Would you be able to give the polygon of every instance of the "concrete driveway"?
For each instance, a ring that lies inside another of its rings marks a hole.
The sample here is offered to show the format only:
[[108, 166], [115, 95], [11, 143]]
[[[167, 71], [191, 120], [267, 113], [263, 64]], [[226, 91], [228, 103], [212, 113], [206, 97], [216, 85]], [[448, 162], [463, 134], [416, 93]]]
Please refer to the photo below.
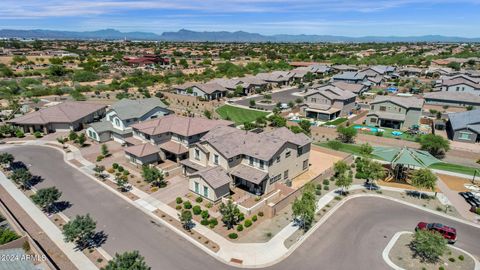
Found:
[[175, 176], [170, 179], [168, 179], [168, 183], [167, 187], [159, 189], [159, 190], [152, 194], [150, 196], [155, 198], [167, 204], [173, 201], [178, 197], [182, 197], [186, 194], [188, 193], [188, 179], [180, 175], [176, 176]]
[[[97, 222], [97, 227], [109, 235], [104, 249], [111, 254], [128, 250], [139, 250], [153, 269], [183, 269], [188, 270], [235, 269], [216, 260], [174, 233], [151, 219], [142, 212], [69, 165], [63, 162], [62, 154], [56, 150], [38, 146], [0, 146], [0, 150], [9, 152], [15, 155], [16, 159], [32, 165], [30, 169], [34, 175], [41, 175], [46, 179], [36, 187], [57, 186], [63, 193], [62, 199], [69, 201], [74, 205], [64, 212], [68, 216], [90, 213]], [[398, 231], [412, 230], [419, 221], [440, 222], [457, 228], [459, 239], [455, 246], [466, 250], [478, 257], [480, 256], [480, 229], [475, 227], [438, 216], [434, 214], [381, 198], [358, 198], [347, 202], [321, 226], [296, 250], [284, 260], [268, 269], [290, 270], [317, 269], [367, 269], [378, 270], [389, 269], [382, 259], [381, 253], [392, 236]]]

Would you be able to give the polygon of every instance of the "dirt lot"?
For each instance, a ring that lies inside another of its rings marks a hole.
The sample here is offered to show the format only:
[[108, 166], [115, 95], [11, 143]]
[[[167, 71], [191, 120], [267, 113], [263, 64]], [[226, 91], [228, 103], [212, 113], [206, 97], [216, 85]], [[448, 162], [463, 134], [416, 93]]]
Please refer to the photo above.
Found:
[[336, 155], [332, 153], [327, 153], [326, 151], [322, 151], [322, 149], [312, 148], [310, 152], [310, 163], [311, 165], [308, 171], [304, 173], [292, 180], [292, 188], [296, 188], [300, 187], [322, 173], [333, 167], [334, 163], [338, 161], [343, 159], [343, 157]]
[[448, 187], [449, 189], [460, 192], [463, 191], [467, 191], [467, 190], [464, 185], [465, 184], [471, 184], [471, 181], [468, 179], [458, 177], [447, 175], [442, 174], [438, 174], [438, 175]]

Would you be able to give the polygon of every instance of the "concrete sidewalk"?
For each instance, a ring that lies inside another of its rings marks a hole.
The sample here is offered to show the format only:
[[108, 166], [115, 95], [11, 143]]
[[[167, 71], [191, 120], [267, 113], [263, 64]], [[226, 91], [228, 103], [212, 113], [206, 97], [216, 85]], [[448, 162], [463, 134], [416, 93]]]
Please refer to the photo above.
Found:
[[87, 256], [80, 251], [75, 251], [75, 245], [72, 243], [68, 243], [64, 242], [63, 235], [59, 228], [55, 226], [39, 208], [23, 193], [2, 173], [0, 173], [0, 183], [3, 187], [29, 215], [38, 225], [43, 231], [65, 254], [75, 266], [79, 269], [93, 270], [98, 269], [87, 257]]

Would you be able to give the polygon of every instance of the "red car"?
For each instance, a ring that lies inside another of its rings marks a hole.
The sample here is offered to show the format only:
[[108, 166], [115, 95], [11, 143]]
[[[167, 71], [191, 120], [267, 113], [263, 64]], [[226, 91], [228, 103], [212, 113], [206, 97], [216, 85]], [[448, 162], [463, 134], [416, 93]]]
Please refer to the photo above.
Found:
[[457, 238], [456, 229], [439, 223], [432, 223], [420, 222], [415, 229], [416, 231], [420, 229], [420, 230], [424, 230], [435, 231], [439, 233], [446, 239], [447, 239], [449, 244], [453, 244], [455, 243]]

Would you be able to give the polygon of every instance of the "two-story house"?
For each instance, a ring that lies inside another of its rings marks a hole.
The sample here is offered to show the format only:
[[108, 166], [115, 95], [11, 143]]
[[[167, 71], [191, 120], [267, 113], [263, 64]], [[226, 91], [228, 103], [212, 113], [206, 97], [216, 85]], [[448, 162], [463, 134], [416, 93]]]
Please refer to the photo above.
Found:
[[304, 99], [305, 103], [301, 106], [301, 110], [306, 117], [325, 121], [329, 121], [335, 119], [340, 116], [347, 116], [351, 111], [354, 108], [356, 95], [352, 92], [343, 90], [333, 85], [324, 85], [324, 86], [317, 88], [307, 90]]
[[188, 157], [188, 147], [192, 144], [197, 142], [208, 132], [212, 129], [218, 126], [231, 126], [235, 124], [231, 122], [223, 120], [213, 120], [202, 118], [184, 117], [171, 114], [164, 117], [153, 119], [135, 124], [131, 126], [133, 130], [133, 138], [140, 142], [124, 149], [126, 158], [135, 164], [143, 165], [148, 164], [157, 163], [167, 159], [177, 161], [184, 159]]
[[[215, 201], [229, 194], [229, 189], [224, 188], [228, 184], [258, 195], [270, 192], [276, 181], [287, 182], [308, 170], [311, 141], [304, 133], [295, 134], [285, 127], [270, 132], [254, 133], [224, 126], [213, 129], [198, 142], [190, 147], [190, 158], [181, 162], [184, 166], [184, 173], [189, 176], [189, 184], [190, 190], [210, 200]], [[212, 170], [216, 177], [210, 178], [207, 174], [213, 174]]]
[[88, 137], [98, 142], [104, 142], [112, 139], [120, 143], [125, 143], [125, 139], [132, 136], [132, 129], [130, 126], [136, 123], [164, 116], [170, 114], [172, 111], [168, 109], [166, 105], [157, 97], [150, 98], [133, 100], [127, 99], [122, 99], [111, 106], [110, 110], [106, 113], [106, 117], [102, 121], [90, 124], [86, 131]]
[[415, 125], [418, 125], [421, 117], [424, 100], [413, 97], [387, 96], [377, 96], [373, 102], [370, 102], [370, 110], [367, 116], [366, 123], [367, 125], [397, 129], [407, 129]]
[[473, 143], [480, 142], [480, 110], [472, 110], [470, 111], [460, 112], [448, 114], [447, 129], [448, 138], [455, 141]]
[[480, 79], [471, 77], [465, 74], [455, 75], [456, 76], [446, 77], [442, 78], [441, 83], [441, 91], [456, 92], [464, 92], [471, 93], [476, 95], [480, 95]]

